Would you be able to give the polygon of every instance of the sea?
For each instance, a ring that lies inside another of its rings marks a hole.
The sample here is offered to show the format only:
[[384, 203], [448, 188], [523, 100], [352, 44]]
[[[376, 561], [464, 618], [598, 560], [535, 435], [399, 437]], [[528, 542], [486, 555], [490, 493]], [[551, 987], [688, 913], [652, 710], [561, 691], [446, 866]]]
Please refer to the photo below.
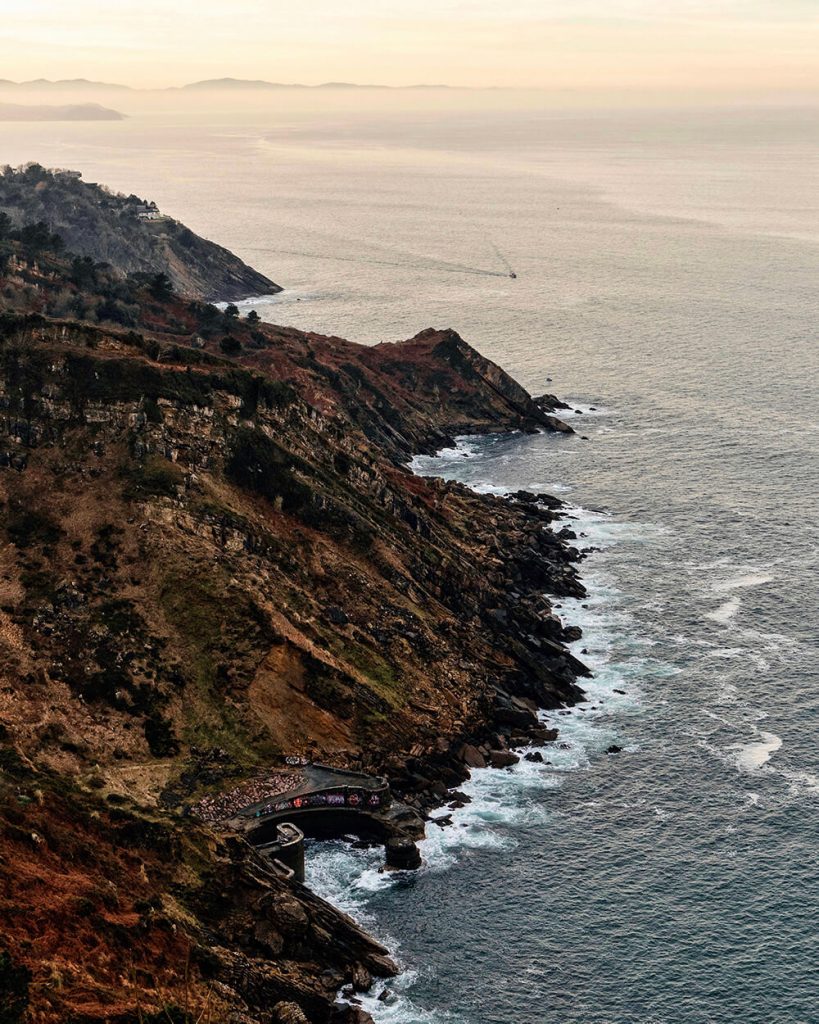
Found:
[[456, 479], [484, 492], [547, 491], [565, 500], [564, 521], [593, 552], [581, 565], [588, 597], [556, 600], [556, 613], [584, 630], [573, 650], [594, 669], [583, 704], [543, 715], [561, 734], [538, 762], [475, 772], [464, 788], [473, 799], [446, 824], [429, 824], [420, 872], [384, 874], [381, 850], [356, 850], [343, 841], [313, 844], [308, 853], [308, 883], [381, 937], [404, 971], [362, 999], [378, 1024], [808, 1024], [819, 1021], [819, 459], [819, 111], [807, 104], [598, 109], [516, 94], [362, 97], [349, 94], [194, 108], [149, 105], [114, 124], [2, 125], [0, 162], [72, 167], [125, 193], [135, 192], [252, 262], [286, 290], [242, 304], [267, 319], [371, 344], [405, 338], [426, 327], [452, 328], [537, 394], [552, 392], [568, 400], [575, 436], [519, 435], [458, 439], [456, 447], [412, 462], [414, 472]]

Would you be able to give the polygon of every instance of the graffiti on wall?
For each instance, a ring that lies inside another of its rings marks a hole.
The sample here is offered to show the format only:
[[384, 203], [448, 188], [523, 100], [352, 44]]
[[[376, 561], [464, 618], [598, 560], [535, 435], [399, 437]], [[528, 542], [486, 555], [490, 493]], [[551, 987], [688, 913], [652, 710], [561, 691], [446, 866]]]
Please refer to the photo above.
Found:
[[261, 817], [269, 814], [295, 810], [325, 807], [339, 808], [346, 807], [353, 809], [379, 809], [383, 802], [383, 794], [353, 789], [344, 789], [306, 794], [270, 803], [259, 809], [254, 813], [254, 817]]

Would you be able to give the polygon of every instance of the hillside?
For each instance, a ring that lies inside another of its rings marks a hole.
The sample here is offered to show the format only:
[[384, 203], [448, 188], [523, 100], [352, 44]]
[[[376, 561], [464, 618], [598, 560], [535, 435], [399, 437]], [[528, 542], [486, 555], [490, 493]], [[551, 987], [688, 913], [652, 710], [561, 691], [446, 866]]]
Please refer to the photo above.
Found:
[[57, 233], [72, 252], [109, 265], [124, 275], [139, 273], [165, 273], [179, 293], [193, 297], [225, 301], [278, 292], [281, 288], [222, 247], [197, 235], [185, 226], [136, 196], [115, 194], [99, 185], [82, 181], [78, 173], [65, 171], [51, 172], [36, 164], [16, 169], [6, 168], [0, 176], [0, 211], [8, 215], [15, 226], [44, 222], [52, 232]]
[[[564, 648], [567, 633], [545, 595], [583, 595], [571, 533], [553, 525], [556, 500], [522, 493], [510, 502], [411, 474], [403, 465], [415, 450], [433, 450], [459, 433], [519, 429], [569, 432], [505, 373], [450, 331], [426, 331], [407, 342], [371, 348], [240, 318], [172, 293], [161, 278], [121, 280], [111, 271], [49, 248], [49, 238], [20, 230], [1, 243], [0, 418], [0, 653], [4, 699], [0, 707], [0, 990], [19, 994], [7, 1020], [57, 1021], [122, 1022], [207, 1019], [294, 1024], [329, 1022], [339, 985], [395, 971], [380, 947], [306, 889], [270, 873], [244, 842], [212, 832], [185, 813], [191, 802], [294, 755], [388, 775], [394, 792], [422, 814], [439, 803], [481, 757], [478, 745], [503, 746], [541, 732], [532, 709], [573, 702], [586, 669]], [[125, 310], [129, 326], [108, 318]]]

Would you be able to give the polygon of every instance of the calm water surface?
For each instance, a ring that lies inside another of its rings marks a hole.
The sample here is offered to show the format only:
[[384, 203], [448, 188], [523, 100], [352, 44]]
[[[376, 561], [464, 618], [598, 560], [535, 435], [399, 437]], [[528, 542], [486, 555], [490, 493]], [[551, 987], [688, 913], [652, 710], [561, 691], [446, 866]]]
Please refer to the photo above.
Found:
[[470, 803], [447, 830], [430, 826], [425, 870], [406, 878], [378, 875], [379, 855], [326, 843], [310, 858], [312, 883], [387, 938], [406, 968], [392, 1004], [371, 1003], [379, 1024], [448, 1021], [476, 1024], [802, 1024], [819, 1020], [818, 727], [817, 651], [819, 208], [815, 200], [819, 123], [813, 111], [563, 113], [529, 109], [461, 112], [242, 114], [218, 120], [174, 114], [138, 116], [117, 126], [4, 126], [0, 160], [78, 166], [91, 178], [144, 195], [252, 261], [289, 289], [277, 300], [251, 302], [267, 318], [373, 343], [407, 336], [426, 326], [453, 326], [537, 393], [550, 389], [572, 399], [579, 436], [473, 439], [415, 469], [457, 478], [479, 488], [552, 490], [570, 502], [570, 525], [601, 550], [584, 564], [589, 600], [561, 602], [560, 613], [586, 630], [577, 646], [595, 670], [587, 705], [552, 717], [569, 749], [543, 750], [549, 764], [474, 773]]

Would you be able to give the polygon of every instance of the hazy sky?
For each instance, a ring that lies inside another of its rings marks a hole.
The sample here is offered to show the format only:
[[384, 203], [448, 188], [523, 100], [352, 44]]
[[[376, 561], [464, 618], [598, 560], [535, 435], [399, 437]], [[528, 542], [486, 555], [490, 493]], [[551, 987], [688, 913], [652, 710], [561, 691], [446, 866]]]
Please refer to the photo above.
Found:
[[315, 83], [327, 80], [370, 81], [392, 84], [435, 83], [573, 88], [819, 88], [819, 0], [294, 0], [0, 0], [0, 76], [16, 79], [38, 77], [94, 77], [142, 86], [177, 84], [201, 78], [229, 76]]

